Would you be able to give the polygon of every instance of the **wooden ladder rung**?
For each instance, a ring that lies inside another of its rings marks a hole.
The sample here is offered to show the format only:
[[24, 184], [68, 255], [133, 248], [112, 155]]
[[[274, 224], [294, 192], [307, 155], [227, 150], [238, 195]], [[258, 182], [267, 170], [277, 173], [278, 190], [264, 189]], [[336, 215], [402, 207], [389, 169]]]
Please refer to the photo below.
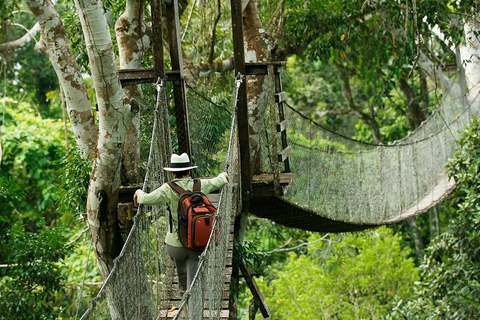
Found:
[[280, 92], [276, 94], [275, 95], [275, 101], [276, 103], [280, 103], [286, 101], [286, 92], [284, 91]]
[[277, 124], [277, 132], [284, 132], [288, 127], [288, 120], [284, 120], [282, 121], [278, 123]]
[[287, 146], [278, 156], [278, 160], [279, 162], [283, 162], [288, 158], [292, 151], [292, 150], [291, 146]]

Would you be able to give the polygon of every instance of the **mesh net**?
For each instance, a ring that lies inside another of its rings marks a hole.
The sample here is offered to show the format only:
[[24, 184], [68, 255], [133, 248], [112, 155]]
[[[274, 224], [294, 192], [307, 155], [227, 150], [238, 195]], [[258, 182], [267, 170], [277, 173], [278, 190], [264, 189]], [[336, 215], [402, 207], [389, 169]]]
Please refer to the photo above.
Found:
[[[231, 263], [231, 229], [237, 206], [236, 183], [230, 183], [222, 189], [211, 239], [207, 247], [200, 257], [199, 270], [193, 285], [185, 294], [180, 310], [168, 312], [171, 306], [180, 304], [180, 298], [177, 290], [178, 286], [173, 261], [167, 256], [164, 240], [168, 225], [168, 212], [165, 206], [140, 206], [134, 219], [134, 223], [119, 257], [115, 260], [114, 267], [99, 293], [91, 302], [90, 306], [80, 319], [161, 319], [182, 318], [195, 319], [202, 317], [203, 308], [207, 318], [218, 319], [225, 314], [225, 298], [228, 302], [228, 267]], [[195, 152], [193, 154], [194, 162], [202, 171], [198, 175], [211, 174], [219, 169], [226, 169], [230, 177], [237, 176], [238, 165], [234, 162], [233, 147], [229, 148], [233, 139], [232, 129], [234, 120], [226, 109], [207, 101], [192, 90], [190, 98], [192, 106], [189, 111], [190, 129], [199, 137], [198, 141], [192, 139]], [[167, 180], [163, 167], [169, 163], [171, 149], [170, 132], [176, 128], [171, 120], [167, 96], [168, 88], [163, 82], [157, 85], [157, 99], [153, 123], [147, 121], [147, 127], [152, 126], [150, 154], [146, 168], [144, 190], [151, 191], [158, 187]], [[200, 142], [205, 151], [199, 148]]]
[[[431, 116], [418, 128], [403, 139], [388, 145], [379, 145], [353, 140], [331, 131], [287, 105], [284, 112], [289, 124], [287, 135], [292, 152], [288, 160], [295, 182], [285, 187], [282, 199], [306, 210], [305, 220], [310, 213], [334, 220], [360, 224], [377, 225], [395, 223], [426, 211], [449, 193], [455, 185], [445, 174], [445, 165], [455, 149], [459, 132], [478, 111], [465, 106], [461, 94], [451, 91], [444, 93], [442, 102]], [[232, 226], [239, 202], [238, 188], [239, 164], [233, 159], [239, 159], [233, 114], [219, 104], [204, 97], [201, 87], [192, 88], [187, 85], [188, 113], [193, 163], [199, 166], [198, 176], [209, 176], [226, 169], [233, 182], [222, 189], [214, 231], [207, 248], [201, 255], [198, 273], [191, 287], [180, 301], [176, 288], [175, 270], [163, 243], [168, 224], [166, 208], [161, 206], [140, 207], [122, 253], [115, 261], [115, 266], [100, 292], [81, 319], [122, 319], [219, 319], [228, 317], [229, 271], [231, 267]], [[151, 139], [150, 156], [146, 169], [144, 190], [152, 190], [168, 179], [161, 168], [168, 163], [170, 143], [174, 153], [179, 142], [169, 138], [176, 130], [172, 109], [167, 102], [167, 85], [159, 85]], [[276, 130], [278, 107], [272, 98], [262, 127], [260, 149], [262, 170], [278, 176], [284, 168], [277, 162], [277, 153], [284, 147]], [[238, 93], [232, 89], [218, 95], [236, 97]], [[179, 311], [167, 312], [172, 304], [180, 305]]]
[[[454, 188], [454, 181], [448, 179], [445, 172], [447, 160], [454, 152], [459, 132], [476, 112], [464, 104], [461, 95], [452, 88], [444, 94], [442, 102], [435, 111], [421, 126], [404, 138], [389, 145], [372, 144], [354, 140], [331, 131], [302, 114], [288, 104], [285, 110], [285, 116], [288, 121], [288, 142], [292, 149], [289, 163], [294, 176], [294, 183], [287, 188], [283, 199], [314, 214], [334, 220], [345, 221], [350, 223], [378, 225], [398, 222], [424, 212], [444, 198]], [[276, 132], [272, 130], [266, 130], [262, 133], [264, 154], [268, 154]], [[264, 157], [263, 165], [268, 171], [272, 169], [269, 159]], [[267, 122], [263, 128], [273, 128]], [[281, 150], [278, 140], [276, 148]]]

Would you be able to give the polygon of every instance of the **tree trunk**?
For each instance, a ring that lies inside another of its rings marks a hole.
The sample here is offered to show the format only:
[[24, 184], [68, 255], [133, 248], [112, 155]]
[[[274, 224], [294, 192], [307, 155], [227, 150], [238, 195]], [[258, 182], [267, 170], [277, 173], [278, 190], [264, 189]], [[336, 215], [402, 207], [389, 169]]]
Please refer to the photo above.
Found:
[[405, 96], [407, 100], [408, 111], [407, 116], [411, 129], [413, 130], [419, 126], [426, 119], [426, 115], [422, 110], [421, 106], [417, 100], [416, 101], [416, 96], [414, 91], [412, 87], [408, 83], [406, 79], [400, 77], [399, 82], [399, 86]]
[[[247, 94], [249, 118], [250, 148], [252, 168], [251, 172], [254, 173], [258, 168], [260, 145], [260, 135], [266, 111], [273, 93], [274, 83], [273, 76], [247, 76]], [[271, 50], [272, 40], [269, 35], [265, 33], [264, 28], [260, 20], [259, 13], [254, 1], [249, 1], [243, 13], [243, 21], [245, 45], [245, 59], [247, 63], [271, 62]]]
[[123, 245], [117, 221], [117, 212], [118, 190], [120, 182], [120, 163], [125, 136], [133, 114], [139, 110], [132, 110], [131, 106], [123, 103], [123, 92], [121, 88], [110, 35], [106, 19], [101, 1], [92, 1], [78, 0], [76, 4], [82, 26], [91, 66], [93, 81], [95, 86], [98, 105], [99, 125], [99, 131], [97, 147], [98, 152], [95, 159], [88, 192], [87, 205], [88, 220], [101, 275], [105, 280], [113, 266], [113, 259], [117, 257]]
[[36, 18], [41, 28], [41, 38], [36, 47], [45, 54], [52, 64], [58, 77], [60, 85], [65, 95], [67, 110], [72, 126], [73, 132], [79, 149], [85, 152], [92, 160], [96, 151], [97, 135], [97, 131], [92, 108], [81, 73], [71, 49], [62, 21], [52, 2], [47, 0], [26, 0], [27, 5]]
[[[136, 69], [141, 68], [143, 57], [151, 42], [149, 37], [146, 32], [147, 29], [144, 22], [144, 14], [145, 0], [127, 0], [125, 11], [116, 22], [115, 29], [119, 51], [120, 69]], [[140, 111], [133, 118], [126, 135], [125, 144], [123, 150], [123, 163], [121, 175], [122, 185], [129, 185], [141, 182], [140, 169]], [[130, 103], [139, 105], [143, 102], [143, 97], [140, 85], [131, 85], [123, 88], [125, 97], [130, 97]]]

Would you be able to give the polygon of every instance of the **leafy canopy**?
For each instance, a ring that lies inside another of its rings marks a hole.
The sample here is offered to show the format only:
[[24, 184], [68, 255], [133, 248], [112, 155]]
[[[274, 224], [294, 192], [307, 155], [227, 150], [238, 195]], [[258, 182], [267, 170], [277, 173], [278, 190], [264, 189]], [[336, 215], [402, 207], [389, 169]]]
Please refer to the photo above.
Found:
[[[275, 319], [291, 319], [291, 315], [295, 314], [296, 319], [356, 319], [379, 318], [385, 316], [391, 307], [395, 297], [406, 298], [412, 294], [411, 286], [419, 278], [412, 259], [408, 257], [410, 252], [409, 248], [401, 249], [400, 244], [400, 236], [384, 226], [378, 229], [362, 233], [332, 236], [330, 242], [319, 242], [310, 246], [307, 255], [290, 254], [283, 268], [270, 279], [262, 278], [259, 284]], [[318, 239], [319, 235], [313, 235], [310, 240]]]

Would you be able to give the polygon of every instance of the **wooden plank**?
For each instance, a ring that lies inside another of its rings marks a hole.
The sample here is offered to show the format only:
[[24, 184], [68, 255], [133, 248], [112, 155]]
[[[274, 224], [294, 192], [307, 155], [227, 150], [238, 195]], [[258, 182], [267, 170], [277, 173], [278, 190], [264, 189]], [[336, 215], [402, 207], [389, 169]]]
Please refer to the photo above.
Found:
[[[121, 82], [122, 86], [133, 85], [145, 83], [156, 83], [157, 79], [154, 68], [143, 68], [139, 69], [119, 69], [119, 78]], [[180, 74], [178, 70], [173, 71], [166, 71], [165, 74], [167, 81], [175, 81], [180, 79]]]
[[284, 91], [280, 92], [276, 94], [275, 95], [275, 102], [278, 103], [285, 102], [286, 100], [286, 92]]
[[269, 73], [268, 67], [271, 65], [275, 66], [274, 67], [274, 74], [280, 73], [285, 67], [285, 62], [283, 61], [271, 61], [273, 62], [263, 63], [247, 63], [245, 64], [246, 70], [246, 74], [249, 75], [268, 75]]
[[288, 127], [288, 120], [284, 120], [282, 121], [278, 123], [277, 124], [277, 132], [284, 132]]
[[[265, 173], [263, 174], [255, 175], [253, 178], [253, 183], [254, 185], [265, 184], [269, 184], [273, 183], [274, 175], [269, 173]], [[290, 172], [286, 173], [280, 173], [280, 177], [279, 175], [281, 185], [285, 185], [289, 184], [294, 181], [293, 180], [294, 178], [294, 174]]]
[[[211, 319], [211, 316], [215, 319], [220, 319], [225, 320], [229, 319], [229, 311], [226, 309], [222, 309], [224, 310], [220, 310], [220, 314], [217, 314], [217, 312], [213, 312], [210, 315], [210, 311], [206, 310], [204, 310], [203, 314], [203, 318], [206, 319]], [[170, 312], [166, 310], [162, 310], [159, 315], [160, 319], [172, 319], [177, 315], [178, 311], [178, 309]], [[186, 311], [185, 313], [180, 315], [181, 316], [186, 317]]]
[[[256, 175], [253, 177], [252, 190], [252, 198], [266, 198], [275, 197], [274, 186], [274, 178], [275, 178], [273, 174], [262, 174], [260, 175]], [[285, 187], [289, 185], [294, 181], [294, 177], [293, 173], [289, 172], [287, 173], [280, 173], [279, 176], [280, 187]]]
[[[119, 69], [119, 77], [121, 82], [123, 86], [127, 85], [131, 85], [145, 83], [155, 83], [157, 79], [154, 68], [150, 68], [130, 69]], [[246, 63], [246, 75], [268, 75], [268, 64], [258, 64]], [[182, 80], [181, 75], [179, 70], [174, 70], [170, 71], [165, 71], [164, 74], [168, 81], [173, 81]], [[269, 64], [274, 64], [277, 71], [282, 65], [277, 65], [276, 66], [274, 62]]]
[[281, 162], [285, 161], [288, 158], [292, 151], [292, 147], [291, 146], [287, 146], [278, 156], [278, 161]]

